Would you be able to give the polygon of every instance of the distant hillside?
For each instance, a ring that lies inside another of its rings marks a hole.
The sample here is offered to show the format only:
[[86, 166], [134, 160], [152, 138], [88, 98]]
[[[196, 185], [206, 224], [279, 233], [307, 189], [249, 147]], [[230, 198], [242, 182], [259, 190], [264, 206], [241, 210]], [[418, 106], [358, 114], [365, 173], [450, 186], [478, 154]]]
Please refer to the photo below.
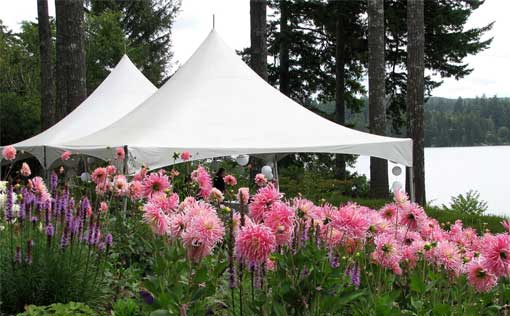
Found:
[[[510, 144], [510, 98], [487, 97], [483, 96], [478, 98], [454, 99], [435, 97], [430, 97], [425, 105], [425, 146], [430, 147], [490, 145], [505, 145]], [[347, 124], [359, 130], [368, 131], [368, 100], [364, 99], [365, 105], [360, 113], [353, 113], [347, 111], [346, 116]], [[334, 102], [312, 105], [311, 109], [328, 118], [333, 119], [335, 110]]]

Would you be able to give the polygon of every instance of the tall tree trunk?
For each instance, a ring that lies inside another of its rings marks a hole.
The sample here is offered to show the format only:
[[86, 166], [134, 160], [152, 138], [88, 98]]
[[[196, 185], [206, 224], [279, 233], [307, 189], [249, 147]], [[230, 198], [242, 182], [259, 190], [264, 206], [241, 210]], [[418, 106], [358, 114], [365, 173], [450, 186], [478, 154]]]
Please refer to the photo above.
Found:
[[[335, 60], [336, 58], [335, 71], [336, 80], [335, 89], [335, 122], [342, 125], [345, 125], [345, 107], [344, 102], [345, 80], [345, 47], [346, 43], [345, 24], [345, 12], [343, 12], [343, 5], [342, 1], [337, 1], [337, 17], [335, 33], [336, 33], [336, 45]], [[335, 173], [335, 177], [339, 179], [345, 179], [346, 175], [346, 168], [345, 155], [337, 154], [335, 158], [335, 162], [336, 168]]]
[[267, 5], [266, 0], [250, 0], [250, 19], [251, 55], [251, 68], [265, 80], [268, 81], [267, 56], [266, 29], [266, 7]]
[[84, 5], [83, 0], [55, 0], [57, 35], [56, 49], [57, 53], [56, 81], [58, 118], [61, 119], [75, 108], [87, 97], [86, 86], [85, 36], [84, 31]]
[[[369, 90], [369, 125], [371, 134], [385, 135], [386, 129], [385, 96], [385, 79], [384, 38], [385, 34], [384, 17], [384, 0], [368, 0], [368, 38], [369, 60], [368, 72]], [[388, 165], [387, 160], [375, 157], [371, 157], [370, 162], [370, 193], [372, 197], [383, 198], [387, 197], [388, 193]]]
[[282, 93], [290, 97], [290, 92], [289, 53], [289, 30], [290, 28], [288, 24], [289, 20], [289, 4], [288, 0], [280, 0], [280, 43], [279, 52], [280, 56], [279, 79], [279, 88]]
[[40, 88], [41, 108], [41, 129], [44, 130], [52, 126], [55, 122], [55, 85], [53, 69], [53, 58], [52, 54], [53, 50], [52, 43], [51, 29], [48, 12], [48, 4], [47, 0], [37, 0], [38, 20], [39, 43], [40, 47], [40, 74], [41, 84]]
[[422, 205], [426, 203], [425, 188], [424, 147], [424, 0], [407, 0], [407, 21], [408, 33], [407, 56], [407, 68], [408, 72], [407, 81], [407, 101], [408, 123], [408, 131], [409, 135], [413, 140], [413, 151], [414, 179], [410, 180], [414, 182], [416, 202]]

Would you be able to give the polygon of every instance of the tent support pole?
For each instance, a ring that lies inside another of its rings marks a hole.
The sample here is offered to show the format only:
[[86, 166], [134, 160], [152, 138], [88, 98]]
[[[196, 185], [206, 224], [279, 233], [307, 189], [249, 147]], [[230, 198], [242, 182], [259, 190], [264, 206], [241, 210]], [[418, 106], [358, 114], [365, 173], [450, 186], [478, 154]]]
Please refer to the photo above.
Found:
[[123, 164], [123, 171], [125, 175], [128, 175], [128, 158], [129, 160], [128, 146], [126, 145], [124, 145], [124, 149], [125, 157]]
[[45, 146], [43, 146], [43, 167], [45, 179], [47, 184], [51, 183], [50, 182], [50, 173], [47, 166], [47, 147]]
[[274, 175], [276, 179], [276, 187], [279, 192], [280, 187], [279, 189], [279, 180], [278, 167], [278, 163], [277, 154], [275, 154], [274, 159], [274, 167], [275, 175]]
[[410, 193], [409, 191], [411, 202], [415, 203], [415, 189], [414, 172], [414, 168], [412, 167], [408, 167], [409, 177], [409, 187]]

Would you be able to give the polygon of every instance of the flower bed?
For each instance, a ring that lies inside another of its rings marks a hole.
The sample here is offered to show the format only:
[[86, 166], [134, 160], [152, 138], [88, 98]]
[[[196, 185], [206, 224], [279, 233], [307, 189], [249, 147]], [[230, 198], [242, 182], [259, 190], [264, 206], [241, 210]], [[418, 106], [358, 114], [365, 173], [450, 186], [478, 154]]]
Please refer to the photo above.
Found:
[[[130, 179], [118, 172], [124, 156], [118, 154], [109, 166], [96, 168], [92, 175], [92, 184], [78, 196], [54, 174], [48, 190], [41, 178], [31, 178], [28, 165], [19, 170], [18, 185], [8, 184], [2, 189], [5, 202], [0, 203], [3, 225], [0, 235], [0, 264], [3, 281], [10, 280], [13, 288], [1, 291], [10, 295], [2, 304], [11, 310], [20, 310], [21, 303], [47, 305], [57, 302], [79, 301], [93, 304], [99, 297], [93, 294], [119, 259], [123, 268], [143, 262], [143, 270], [128, 301], [120, 301], [112, 307], [127, 306], [145, 315], [398, 315], [474, 315], [505, 314], [510, 303], [510, 237], [508, 233], [482, 234], [458, 221], [445, 228], [436, 220], [429, 217], [421, 206], [410, 202], [405, 193], [395, 192], [394, 201], [376, 210], [354, 203], [335, 206], [325, 202], [316, 204], [301, 197], [289, 199], [262, 175], [255, 177], [258, 189], [253, 191], [237, 185], [240, 181], [231, 175], [225, 176], [226, 192], [214, 188], [206, 167], [188, 162], [174, 169], [149, 172], [143, 168]], [[15, 286], [22, 276], [31, 284], [47, 289], [43, 294], [65, 291], [67, 296], [46, 295], [44, 302]], [[150, 229], [150, 233], [138, 238], [133, 227]], [[108, 230], [116, 231], [119, 241], [113, 245]], [[107, 299], [115, 300], [126, 295], [119, 292]], [[135, 247], [140, 254], [131, 259]]]

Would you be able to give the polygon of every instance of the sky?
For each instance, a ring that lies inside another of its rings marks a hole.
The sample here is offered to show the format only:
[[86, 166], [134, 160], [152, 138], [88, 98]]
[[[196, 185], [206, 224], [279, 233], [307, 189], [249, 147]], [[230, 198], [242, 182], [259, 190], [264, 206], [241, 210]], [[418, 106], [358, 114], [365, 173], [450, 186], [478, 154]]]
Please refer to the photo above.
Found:
[[[434, 96], [453, 98], [461, 97], [466, 98], [484, 95], [491, 96], [510, 97], [510, 85], [507, 80], [510, 73], [510, 43], [509, 39], [510, 21], [508, 14], [510, 10], [510, 0], [486, 0], [486, 3], [471, 16], [466, 27], [481, 27], [495, 20], [495, 25], [486, 38], [494, 37], [491, 47], [475, 56], [470, 56], [465, 59], [474, 70], [470, 75], [458, 81], [454, 79], [444, 79], [443, 85], [432, 92]], [[239, 49], [249, 46], [250, 41], [249, 26], [249, 0], [183, 0], [180, 12], [175, 22], [172, 32], [172, 37], [174, 56], [173, 64], [183, 64], [206, 37], [212, 27], [212, 16], [215, 15], [215, 28], [228, 44], [235, 49]], [[0, 18], [10, 29], [19, 30], [20, 22], [24, 20], [35, 20], [37, 15], [36, 0], [0, 0]], [[49, 0], [50, 15], [54, 16], [54, 1]]]

